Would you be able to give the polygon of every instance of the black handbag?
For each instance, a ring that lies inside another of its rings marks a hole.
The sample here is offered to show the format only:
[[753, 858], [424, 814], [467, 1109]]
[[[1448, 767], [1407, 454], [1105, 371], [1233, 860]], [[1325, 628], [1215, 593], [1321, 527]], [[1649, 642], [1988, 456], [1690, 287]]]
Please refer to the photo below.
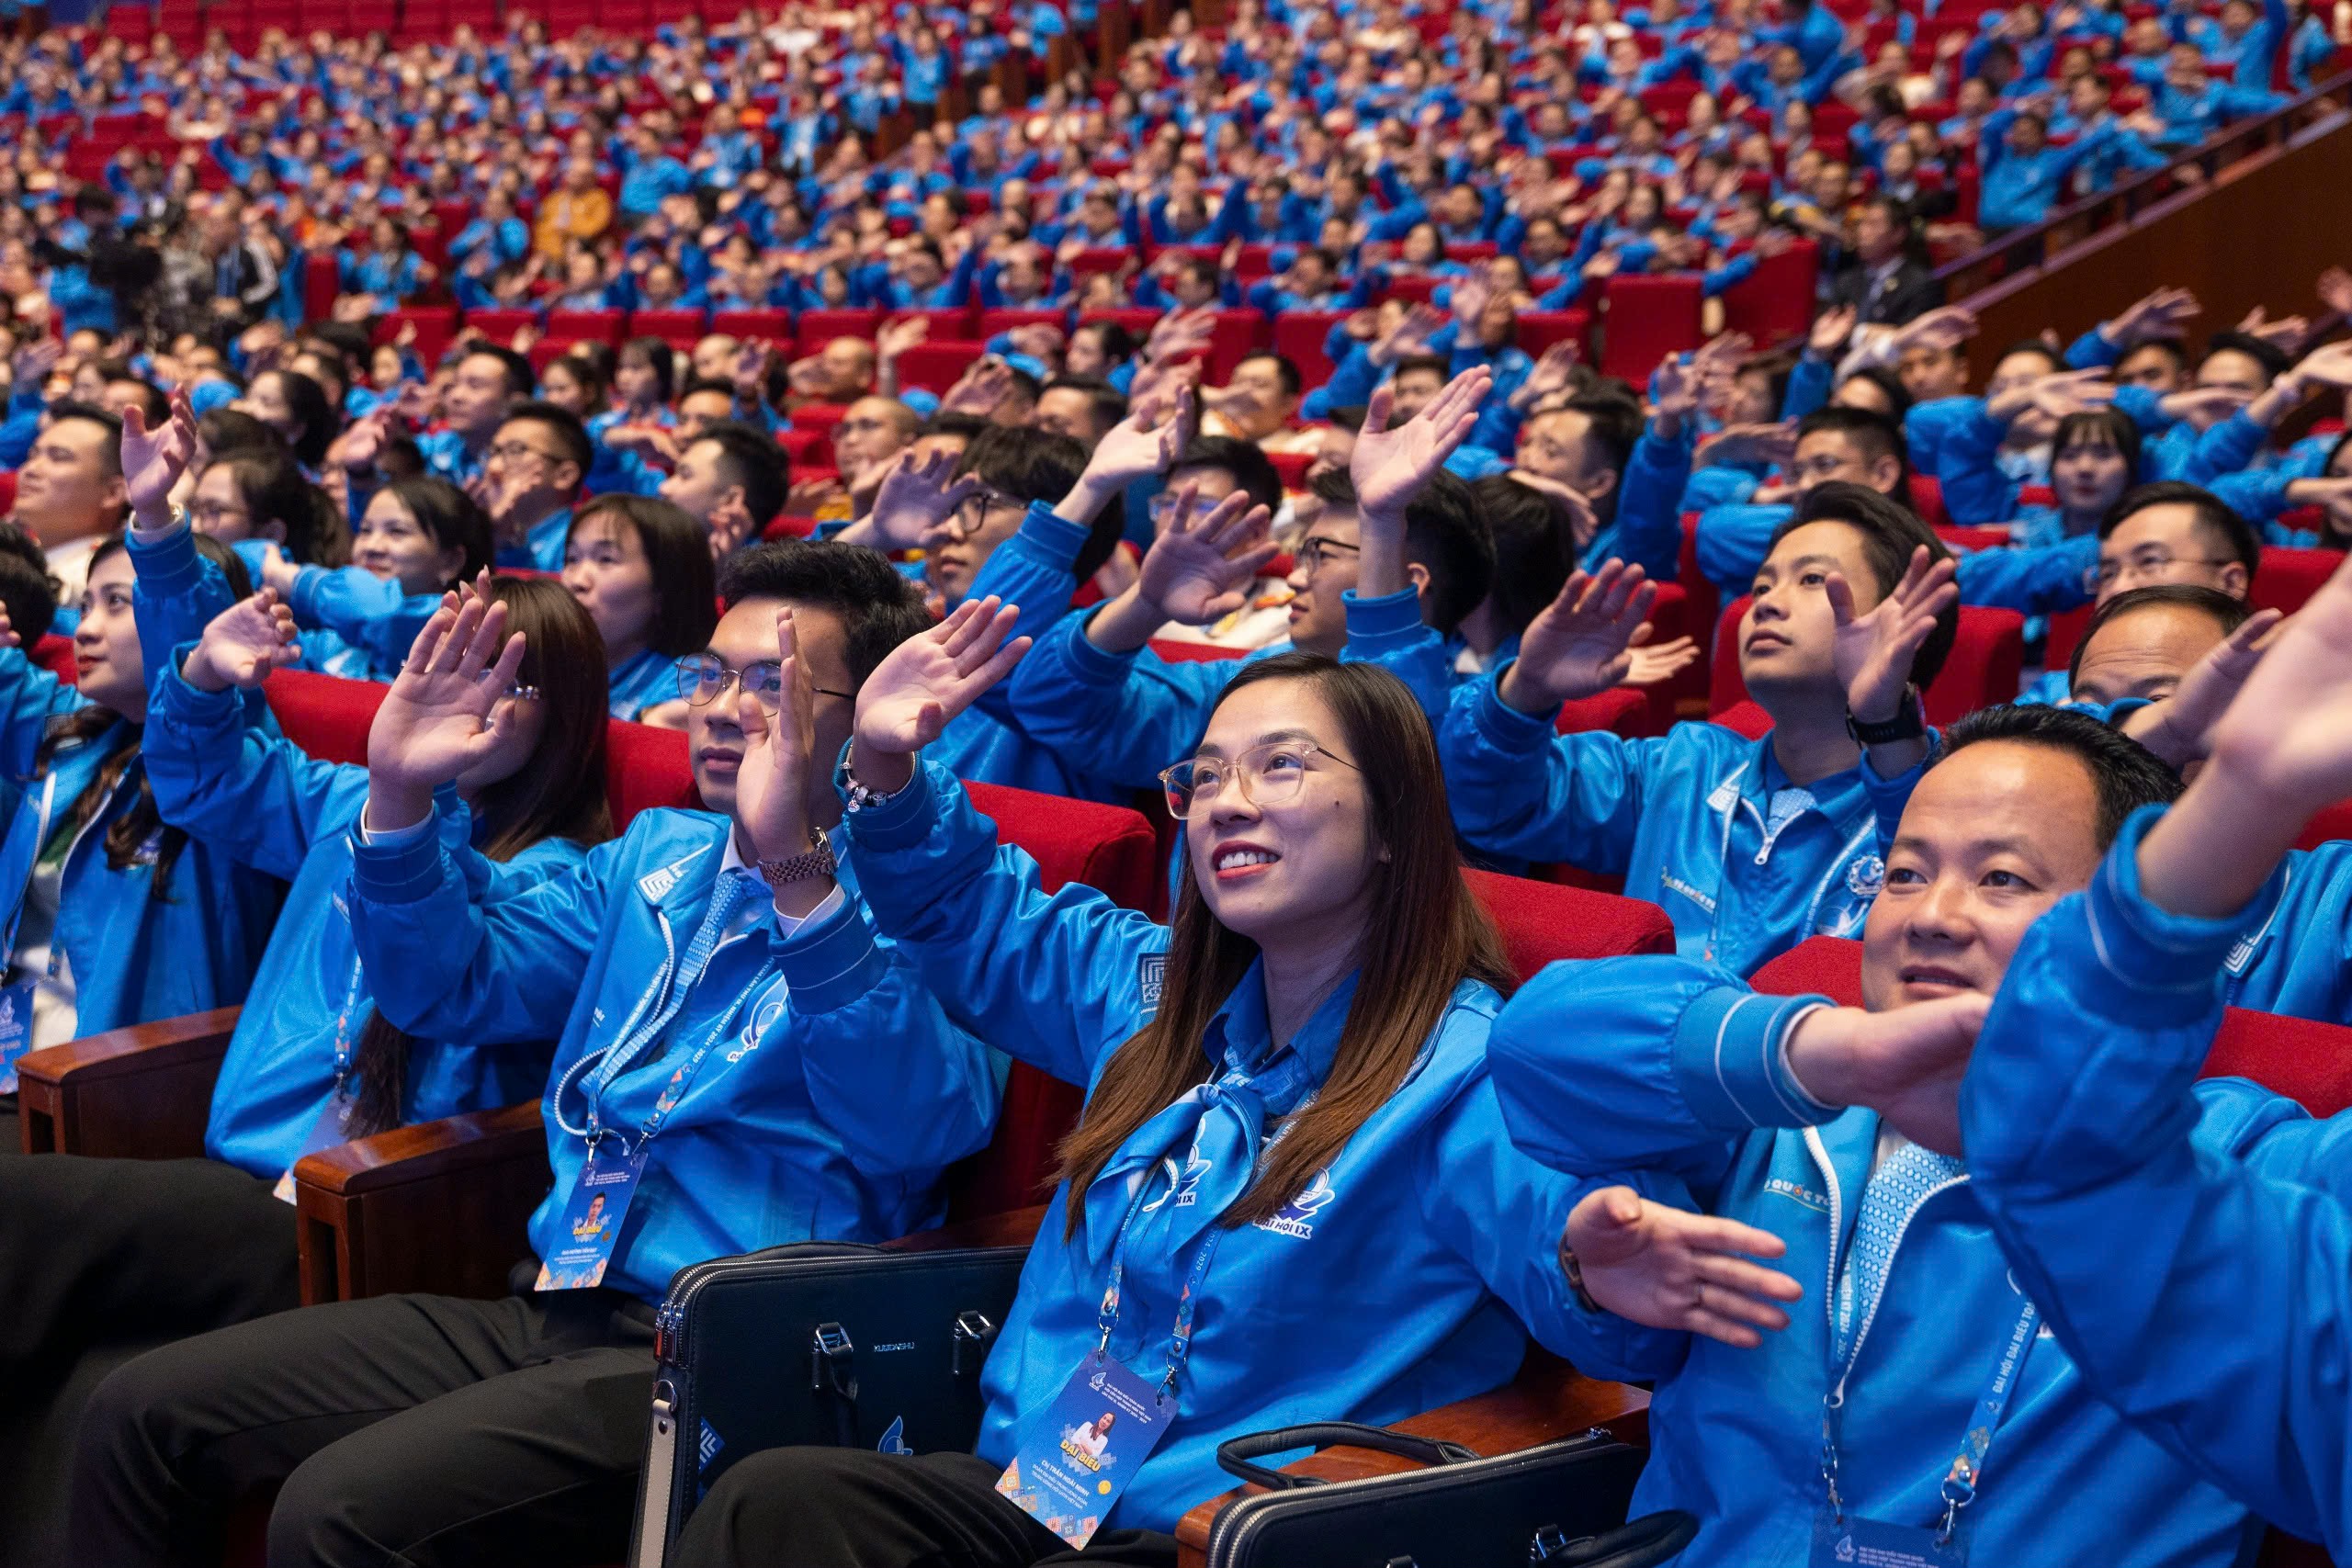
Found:
[[[1232, 1439], [1218, 1448], [1219, 1465], [1241, 1479], [1271, 1489], [1227, 1505], [1212, 1523], [1206, 1555], [1209, 1568], [1521, 1568], [1533, 1564], [1599, 1568], [1644, 1568], [1671, 1561], [1697, 1532], [1690, 1515], [1668, 1513], [1624, 1523], [1645, 1453], [1599, 1428], [1534, 1448], [1484, 1459], [1458, 1445], [1350, 1422], [1296, 1426]], [[1272, 1454], [1324, 1445], [1361, 1448], [1422, 1461], [1424, 1470], [1335, 1483], [1270, 1469], [1254, 1461]]]
[[790, 1445], [855, 1446], [909, 1452], [972, 1451], [982, 1416], [979, 1369], [1010, 1308], [1026, 1248], [1012, 1247], [903, 1252], [844, 1244], [806, 1242], [693, 1265], [674, 1276], [658, 1315], [650, 1432], [628, 1562], [632, 1568], [662, 1568], [672, 1542], [712, 1483], [743, 1456]]

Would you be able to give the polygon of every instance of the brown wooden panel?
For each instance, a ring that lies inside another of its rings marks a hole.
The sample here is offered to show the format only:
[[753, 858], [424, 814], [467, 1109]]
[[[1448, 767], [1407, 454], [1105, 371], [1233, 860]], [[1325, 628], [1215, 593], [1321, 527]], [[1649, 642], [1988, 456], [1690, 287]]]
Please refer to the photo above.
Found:
[[240, 1010], [234, 1007], [113, 1030], [27, 1054], [19, 1062], [21, 1136], [27, 1154], [56, 1152], [107, 1157], [177, 1158], [202, 1155], [212, 1088]]
[[2001, 347], [2054, 327], [2067, 341], [2158, 287], [2188, 287], [2205, 307], [2199, 333], [2226, 329], [2258, 304], [2276, 315], [2320, 313], [2312, 288], [2319, 273], [2352, 253], [2352, 209], [2333, 195], [2352, 188], [2352, 114], [2321, 104], [2311, 110], [2320, 117], [2221, 171], [2204, 186], [2178, 191], [2102, 230], [2079, 234], [2055, 233], [2046, 260], [1971, 294], [1962, 301], [1976, 311], [1982, 324], [1971, 367], [1980, 382], [1989, 375]]
[[507, 1292], [509, 1270], [527, 1251], [526, 1223], [552, 1183], [537, 1102], [404, 1127], [314, 1154], [299, 1162], [295, 1171], [302, 1287], [306, 1304], [413, 1291], [492, 1299]]

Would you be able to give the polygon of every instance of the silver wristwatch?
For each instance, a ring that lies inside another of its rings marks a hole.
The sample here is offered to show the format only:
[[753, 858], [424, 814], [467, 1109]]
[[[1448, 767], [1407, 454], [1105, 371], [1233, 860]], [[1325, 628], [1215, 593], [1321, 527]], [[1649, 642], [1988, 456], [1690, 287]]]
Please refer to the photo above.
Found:
[[813, 847], [800, 854], [781, 860], [759, 860], [757, 865], [760, 874], [772, 889], [779, 889], [799, 882], [833, 874], [838, 864], [823, 829], [812, 828]]

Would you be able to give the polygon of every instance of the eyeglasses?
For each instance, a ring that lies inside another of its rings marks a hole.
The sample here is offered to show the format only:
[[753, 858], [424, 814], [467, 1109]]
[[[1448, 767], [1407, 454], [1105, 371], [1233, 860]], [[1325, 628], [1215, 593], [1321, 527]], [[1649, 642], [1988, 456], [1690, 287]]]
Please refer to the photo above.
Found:
[[1163, 770], [1159, 774], [1170, 813], [1182, 821], [1220, 796], [1228, 779], [1238, 781], [1243, 799], [1260, 807], [1282, 804], [1297, 796], [1302, 779], [1314, 769], [1310, 760], [1317, 756], [1361, 773], [1355, 764], [1311, 741], [1290, 740], [1270, 742], [1247, 750], [1229, 761], [1203, 755]]
[[518, 462], [526, 459], [536, 459], [551, 463], [564, 460], [521, 442], [495, 443], [487, 449], [487, 457], [509, 463]]
[[[692, 705], [704, 707], [719, 698], [731, 684], [752, 694], [765, 712], [775, 713], [780, 706], [782, 688], [781, 662], [775, 660], [756, 661], [740, 671], [730, 669], [714, 655], [703, 654], [678, 659], [675, 668], [679, 694]], [[816, 693], [854, 702], [854, 694], [817, 686]]]
[[1025, 504], [991, 490], [981, 490], [967, 496], [957, 504], [949, 520], [961, 536], [967, 536], [980, 532], [989, 513], [1004, 510], [1026, 510]]
[[226, 521], [251, 519], [252, 513], [243, 507], [212, 502], [200, 501], [190, 503], [187, 510], [192, 521], [201, 529]]
[[1336, 551], [1360, 555], [1360, 547], [1317, 536], [1305, 539], [1295, 553], [1295, 564], [1312, 577]]
[[[1151, 520], [1157, 525], [1164, 526], [1177, 514], [1179, 493], [1173, 491], [1163, 491], [1152, 497], [1148, 509]], [[1215, 510], [1222, 500], [1196, 496], [1187, 516], [1188, 520], [1199, 518]]]
[[2161, 546], [2147, 546], [2136, 550], [2122, 559], [2101, 559], [2094, 570], [2093, 581], [2101, 587], [2111, 586], [2128, 573], [2140, 577], [2154, 576], [2176, 565], [2218, 566], [2231, 564], [2225, 560], [2204, 558], [2176, 557]]

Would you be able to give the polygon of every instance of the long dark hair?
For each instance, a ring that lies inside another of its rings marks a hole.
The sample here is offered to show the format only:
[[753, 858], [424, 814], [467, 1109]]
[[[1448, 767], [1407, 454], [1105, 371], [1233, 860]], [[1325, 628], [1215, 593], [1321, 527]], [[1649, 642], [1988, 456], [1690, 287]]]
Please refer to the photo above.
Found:
[[[52, 722], [36, 752], [33, 777], [46, 775], [59, 750], [94, 741], [120, 721], [131, 724], [132, 737], [103, 762], [92, 781], [73, 805], [72, 813], [52, 831], [65, 831], [69, 840], [87, 827], [130, 771], [140, 764], [144, 720], [125, 720], [112, 710], [93, 704]], [[172, 872], [188, 837], [184, 829], [163, 823], [142, 766], [139, 768], [137, 794], [109, 826], [102, 841], [109, 870], [120, 872], [136, 865], [153, 843], [150, 898], [164, 902]], [[254, 592], [248, 572], [233, 551], [207, 536], [193, 536], [197, 550], [222, 570], [235, 600], [243, 600]], [[88, 558], [91, 570], [126, 547], [119, 534], [103, 541]]]
[[[482, 853], [503, 863], [548, 838], [562, 838], [590, 847], [614, 835], [605, 783], [607, 689], [601, 639], [584, 609], [560, 585], [550, 581], [500, 577], [492, 580], [491, 599], [508, 605], [511, 629], [523, 633], [527, 646], [516, 680], [537, 688], [546, 709], [546, 727], [534, 754], [513, 775], [477, 793], [473, 808], [485, 829]], [[347, 1128], [356, 1137], [398, 1126], [401, 1118], [412, 1036], [372, 1011], [354, 1050], [355, 1104]]]
[[[1295, 680], [1311, 689], [1333, 712], [1349, 751], [1362, 760], [1371, 840], [1385, 854], [1367, 868], [1368, 920], [1356, 952], [1359, 977], [1329, 1073], [1312, 1101], [1267, 1150], [1253, 1184], [1218, 1221], [1229, 1229], [1274, 1215], [1333, 1160], [1363, 1122], [1396, 1093], [1464, 978], [1480, 979], [1507, 994], [1516, 984], [1498, 935], [1464, 881], [1430, 723], [1404, 683], [1377, 666], [1293, 651], [1251, 663], [1224, 688], [1218, 702], [1260, 681]], [[1163, 1001], [1155, 1017], [1112, 1055], [1076, 1128], [1060, 1145], [1060, 1178], [1070, 1185], [1066, 1234], [1075, 1235], [1082, 1205], [1077, 1199], [1144, 1122], [1219, 1070], [1202, 1049], [1209, 1021], [1260, 953], [1256, 943], [1217, 921], [1193, 882], [1189, 855], [1181, 855], [1175, 915], [1170, 933]]]
[[255, 525], [275, 520], [282, 528], [285, 551], [296, 563], [336, 567], [348, 563], [350, 547], [348, 529], [341, 511], [322, 491], [305, 478], [296, 461], [278, 446], [236, 447], [216, 457], [211, 466], [228, 470]]

